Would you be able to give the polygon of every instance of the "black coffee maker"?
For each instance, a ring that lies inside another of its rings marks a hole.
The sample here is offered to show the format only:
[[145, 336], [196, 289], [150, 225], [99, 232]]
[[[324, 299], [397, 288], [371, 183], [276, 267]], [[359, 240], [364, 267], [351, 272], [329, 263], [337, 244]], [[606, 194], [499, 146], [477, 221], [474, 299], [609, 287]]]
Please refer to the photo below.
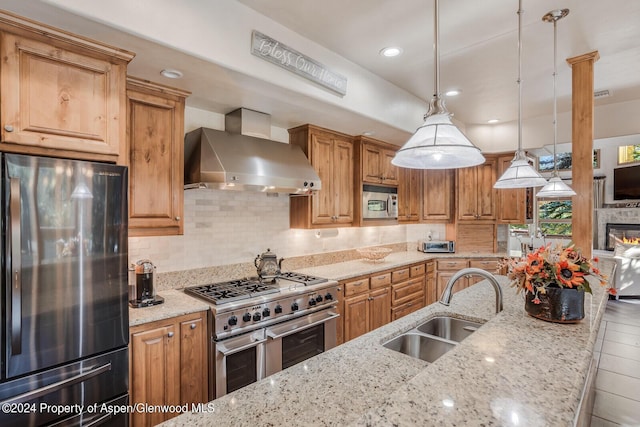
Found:
[[145, 307], [160, 304], [164, 302], [164, 298], [156, 295], [154, 287], [154, 279], [155, 267], [151, 261], [147, 259], [137, 261], [129, 267], [129, 306], [136, 308]]

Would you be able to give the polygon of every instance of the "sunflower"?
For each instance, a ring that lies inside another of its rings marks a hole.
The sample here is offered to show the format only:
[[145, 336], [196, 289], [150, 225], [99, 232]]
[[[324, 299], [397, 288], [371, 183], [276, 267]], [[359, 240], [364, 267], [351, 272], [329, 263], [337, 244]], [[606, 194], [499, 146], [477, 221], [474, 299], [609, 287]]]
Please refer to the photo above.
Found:
[[570, 288], [574, 286], [578, 286], [584, 283], [584, 273], [579, 270], [581, 270], [580, 265], [575, 264], [566, 259], [560, 261], [555, 265], [557, 278], [559, 279], [562, 284]]

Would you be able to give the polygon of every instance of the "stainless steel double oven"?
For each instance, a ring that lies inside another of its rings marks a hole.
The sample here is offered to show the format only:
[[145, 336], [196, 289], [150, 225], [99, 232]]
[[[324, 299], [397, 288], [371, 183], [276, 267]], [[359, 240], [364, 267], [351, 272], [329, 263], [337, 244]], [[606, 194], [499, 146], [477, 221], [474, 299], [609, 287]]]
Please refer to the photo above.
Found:
[[[213, 302], [214, 319], [211, 354], [212, 360], [211, 396], [219, 397], [315, 356], [336, 346], [337, 317], [337, 282], [319, 278], [300, 275], [311, 285], [280, 277], [267, 285], [254, 279], [249, 297], [238, 298], [229, 292], [223, 292], [227, 301], [223, 298]], [[186, 292], [211, 300], [213, 294], [219, 294], [230, 282], [222, 284], [188, 288]]]

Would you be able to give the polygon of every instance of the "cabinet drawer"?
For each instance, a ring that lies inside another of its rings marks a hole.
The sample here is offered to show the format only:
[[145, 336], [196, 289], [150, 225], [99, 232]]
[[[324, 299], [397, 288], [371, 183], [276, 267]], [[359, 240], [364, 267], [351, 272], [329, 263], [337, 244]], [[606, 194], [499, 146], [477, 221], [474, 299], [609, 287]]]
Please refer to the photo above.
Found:
[[459, 270], [467, 267], [469, 262], [465, 259], [449, 259], [445, 260], [437, 260], [437, 271], [444, 270]]
[[433, 273], [435, 269], [435, 262], [430, 262], [426, 263], [426, 274]]
[[391, 313], [392, 321], [394, 321], [398, 319], [422, 308], [423, 304], [422, 297], [418, 298], [415, 298], [397, 307], [391, 309]]
[[498, 259], [485, 259], [483, 260], [470, 260], [469, 265], [474, 268], [479, 268], [487, 271], [493, 273], [495, 273], [498, 268]]
[[391, 282], [391, 274], [392, 273], [388, 272], [386, 273], [375, 275], [370, 277], [370, 288], [373, 289], [379, 288], [390, 284]]
[[409, 278], [410, 277], [409, 268], [405, 268], [403, 269], [397, 270], [392, 272], [392, 283], [398, 283], [403, 281]]
[[416, 277], [423, 276], [425, 273], [425, 267], [424, 263], [419, 265], [411, 266], [410, 269], [410, 277]]
[[424, 297], [424, 281], [423, 277], [418, 279], [413, 279], [409, 281], [404, 283], [398, 284], [392, 286], [392, 306], [397, 306], [402, 304], [410, 300]]
[[346, 297], [370, 290], [369, 289], [369, 280], [366, 276], [358, 279], [347, 282], [346, 281], [344, 285], [345, 291], [345, 297]]

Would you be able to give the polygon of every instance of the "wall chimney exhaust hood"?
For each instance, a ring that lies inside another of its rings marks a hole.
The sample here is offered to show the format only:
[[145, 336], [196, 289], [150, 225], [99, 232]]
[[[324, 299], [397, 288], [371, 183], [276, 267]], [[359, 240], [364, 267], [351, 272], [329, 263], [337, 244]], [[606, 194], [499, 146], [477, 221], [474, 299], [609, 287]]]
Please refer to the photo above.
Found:
[[203, 188], [254, 191], [272, 193], [284, 193], [306, 195], [321, 189], [320, 179], [300, 147], [263, 138], [270, 138], [270, 115], [245, 109], [238, 109], [224, 117], [226, 132], [207, 128], [199, 128], [190, 132], [185, 135], [185, 162], [184, 175], [185, 189]]

